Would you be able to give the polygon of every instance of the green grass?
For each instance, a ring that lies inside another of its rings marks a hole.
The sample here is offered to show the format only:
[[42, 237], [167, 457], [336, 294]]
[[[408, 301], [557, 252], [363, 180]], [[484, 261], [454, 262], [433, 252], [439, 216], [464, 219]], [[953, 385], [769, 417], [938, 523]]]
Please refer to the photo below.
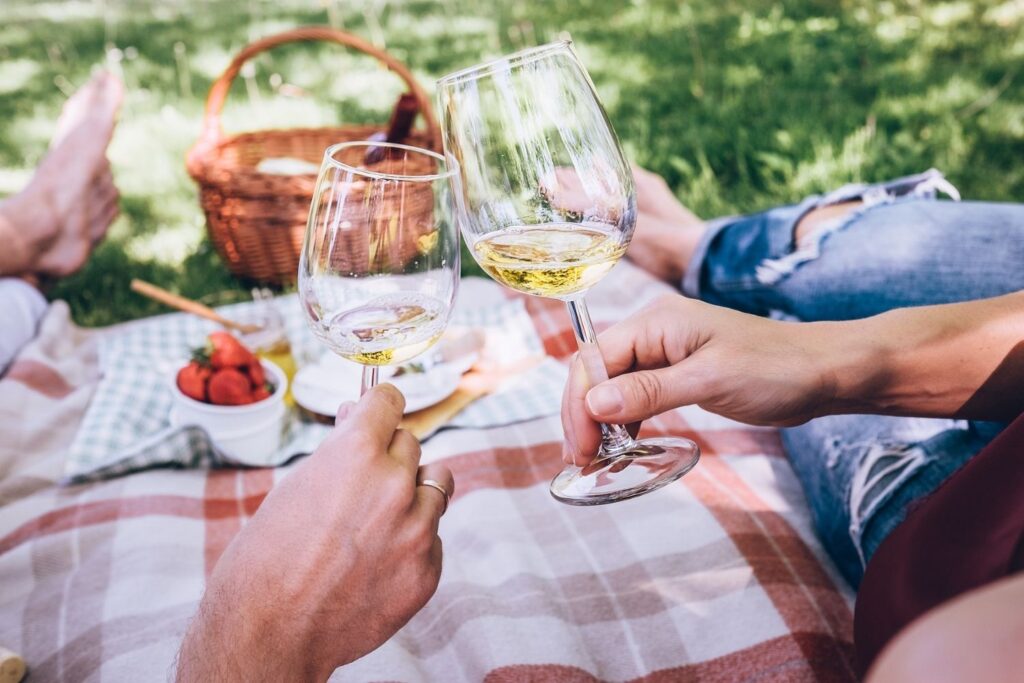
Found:
[[[234, 53], [249, 40], [299, 24], [332, 24], [371, 39], [411, 66], [424, 85], [449, 70], [571, 33], [632, 159], [663, 174], [689, 206], [702, 216], [755, 210], [854, 180], [875, 180], [939, 166], [968, 198], [1024, 201], [1024, 5], [1018, 0], [967, 0], [956, 2], [849, 0], [694, 0], [469, 1], [339, 0], [97, 0], [54, 1], [4, 0], [0, 47], [0, 195], [17, 191], [43, 153], [64, 95], [82, 82], [101, 63], [121, 72], [129, 90], [110, 154], [123, 196], [123, 214], [89, 265], [50, 292], [69, 301], [80, 324], [102, 325], [156, 313], [162, 308], [128, 292], [127, 281], [139, 276], [188, 295], [217, 302], [245, 296], [247, 285], [227, 275], [207, 241], [194, 187], [183, 168], [183, 154], [197, 137], [206, 90]], [[401, 86], [371, 62], [329, 46], [297, 46], [257, 59], [252, 73], [237, 83], [223, 117], [229, 130], [381, 120]], [[308, 95], [284, 97], [275, 92], [278, 81], [300, 87]]]

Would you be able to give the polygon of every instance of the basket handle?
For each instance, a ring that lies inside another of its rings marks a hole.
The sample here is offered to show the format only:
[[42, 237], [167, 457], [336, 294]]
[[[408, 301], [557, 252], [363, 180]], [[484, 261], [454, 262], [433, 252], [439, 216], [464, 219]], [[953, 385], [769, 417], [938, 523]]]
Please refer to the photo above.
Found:
[[248, 45], [238, 53], [226, 69], [213, 84], [208, 95], [200, 138], [187, 155], [188, 166], [197, 170], [202, 154], [223, 140], [224, 134], [221, 122], [221, 112], [231, 86], [244, 64], [255, 56], [280, 45], [295, 42], [318, 41], [331, 42], [355, 49], [379, 60], [402, 79], [416, 98], [427, 128], [428, 134], [434, 146], [439, 147], [440, 133], [429, 97], [406, 66], [386, 52], [359, 37], [332, 28], [320, 26], [307, 26], [287, 31], [263, 38]]

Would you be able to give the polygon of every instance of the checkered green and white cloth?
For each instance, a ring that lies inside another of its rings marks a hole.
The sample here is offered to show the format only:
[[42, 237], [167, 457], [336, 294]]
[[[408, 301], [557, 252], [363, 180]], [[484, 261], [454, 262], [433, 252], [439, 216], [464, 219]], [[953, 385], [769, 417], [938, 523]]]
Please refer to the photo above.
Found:
[[[218, 327], [214, 324], [187, 314], [168, 314], [109, 329], [98, 338], [102, 378], [66, 458], [65, 483], [74, 483], [110, 477], [152, 467], [207, 467], [227, 464], [203, 429], [193, 426], [171, 427], [169, 416], [172, 404], [172, 384], [176, 370], [186, 362], [191, 348], [202, 345], [207, 335]], [[543, 354], [544, 349], [521, 299], [507, 300], [493, 283], [477, 278], [465, 279], [451, 325], [485, 329], [490, 347], [485, 352], [509, 363], [527, 356]], [[510, 381], [493, 394], [473, 402], [444, 428], [485, 428], [516, 423], [558, 413], [566, 374], [565, 365], [548, 357], [540, 366]], [[307, 328], [296, 295], [289, 295], [272, 302], [281, 314], [298, 364], [311, 361], [326, 351]], [[326, 435], [330, 427], [301, 418], [297, 411], [291, 410], [278, 461], [311, 452]], [[244, 319], [251, 304], [238, 304], [220, 309], [229, 318]]]

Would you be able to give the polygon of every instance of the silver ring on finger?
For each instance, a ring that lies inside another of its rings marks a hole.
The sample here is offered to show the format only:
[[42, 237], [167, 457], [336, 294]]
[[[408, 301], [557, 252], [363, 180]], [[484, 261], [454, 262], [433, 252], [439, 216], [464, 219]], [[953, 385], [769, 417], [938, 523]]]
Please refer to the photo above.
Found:
[[417, 486], [425, 486], [433, 488], [440, 492], [442, 494], [444, 503], [441, 515], [442, 517], [447, 510], [450, 500], [450, 495], [445, 487], [438, 481], [431, 479], [423, 479], [418, 482]]

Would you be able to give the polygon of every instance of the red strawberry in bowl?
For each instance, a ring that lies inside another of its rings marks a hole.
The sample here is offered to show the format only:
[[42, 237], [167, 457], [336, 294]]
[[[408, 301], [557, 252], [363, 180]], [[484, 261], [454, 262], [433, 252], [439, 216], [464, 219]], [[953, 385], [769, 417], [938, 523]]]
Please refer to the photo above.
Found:
[[211, 365], [214, 369], [227, 368], [239, 368], [246, 367], [252, 363], [258, 364], [258, 359], [239, 341], [228, 332], [219, 331], [210, 334], [208, 338], [209, 360]]
[[186, 366], [179, 370], [176, 379], [176, 383], [179, 389], [188, 397], [198, 401], [207, 401], [207, 382], [212, 374], [210, 368], [205, 367], [196, 361], [192, 361]]
[[259, 360], [255, 359], [246, 366], [246, 371], [254, 389], [262, 387], [266, 384], [266, 376], [263, 368]]
[[222, 368], [214, 371], [210, 378], [208, 385], [209, 402], [215, 405], [233, 406], [246, 405], [253, 402], [251, 382], [247, 374], [233, 368]]
[[197, 427], [206, 432], [216, 448], [227, 460], [250, 466], [276, 466], [291, 455], [280, 448], [286, 426], [287, 408], [284, 402], [288, 381], [285, 372], [272, 362], [259, 359], [228, 333], [218, 332], [210, 335], [207, 345], [194, 351], [193, 360], [172, 375], [173, 404], [169, 416], [170, 423], [177, 427]]
[[218, 406], [241, 406], [264, 400], [275, 395], [277, 383], [269, 383], [264, 363], [229, 332], [220, 331], [209, 334], [206, 346], [193, 349], [193, 360], [177, 372], [176, 386], [186, 396], [194, 400]]

